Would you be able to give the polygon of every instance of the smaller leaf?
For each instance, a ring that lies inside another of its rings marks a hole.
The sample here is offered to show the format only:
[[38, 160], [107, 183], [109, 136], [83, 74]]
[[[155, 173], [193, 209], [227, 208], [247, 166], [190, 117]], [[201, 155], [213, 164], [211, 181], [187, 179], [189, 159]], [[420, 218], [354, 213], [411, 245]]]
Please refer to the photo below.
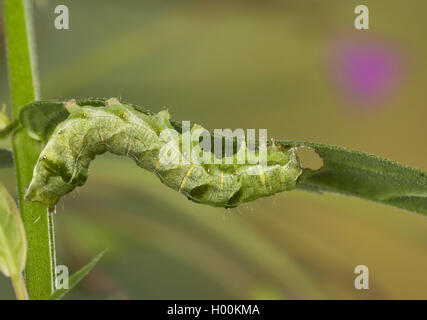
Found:
[[4, 104], [0, 111], [0, 132], [9, 125], [10, 121], [8, 116], [7, 115], [6, 111], [6, 107]]
[[68, 113], [64, 106], [64, 102], [58, 101], [36, 101], [24, 107], [21, 111], [19, 117], [21, 123], [31, 138], [41, 141], [46, 141], [55, 128], [57, 124], [63, 121], [68, 117]]
[[0, 168], [5, 168], [12, 167], [14, 163], [13, 162], [13, 155], [11, 151], [6, 149], [0, 149]]
[[0, 111], [0, 139], [6, 138], [7, 137], [17, 129], [19, 125], [19, 121], [16, 120], [11, 123], [8, 116], [7, 115], [5, 106], [4, 105]]
[[11, 134], [14, 133], [19, 126], [19, 121], [16, 120], [11, 123], [7, 124], [6, 126], [1, 129], [0, 130], [0, 139], [3, 139], [7, 137]]
[[6, 276], [17, 275], [24, 270], [27, 250], [27, 246], [24, 227], [22, 222], [21, 217], [15, 202], [4, 186], [0, 184], [0, 271], [4, 273]]
[[55, 292], [50, 296], [49, 300], [57, 300], [61, 299], [73, 289], [88, 273], [92, 270], [108, 249], [105, 249], [94, 257], [88, 264], [76, 272], [70, 277], [69, 282], [69, 288], [67, 289], [61, 289], [55, 290]]

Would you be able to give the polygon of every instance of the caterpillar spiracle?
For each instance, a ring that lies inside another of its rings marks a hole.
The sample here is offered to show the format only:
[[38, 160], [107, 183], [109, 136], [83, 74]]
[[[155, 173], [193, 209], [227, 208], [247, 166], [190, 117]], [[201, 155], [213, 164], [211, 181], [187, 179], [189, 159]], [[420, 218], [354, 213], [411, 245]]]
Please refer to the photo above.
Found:
[[[137, 165], [156, 174], [165, 185], [182, 193], [194, 202], [221, 207], [234, 207], [242, 203], [295, 188], [296, 182], [302, 171], [295, 149], [287, 149], [270, 142], [266, 148], [267, 162], [263, 164], [250, 162], [226, 164], [215, 161], [208, 163], [201, 161], [180, 161], [179, 163], [162, 160], [164, 149], [169, 155], [173, 153], [181, 159], [188, 160], [188, 154], [182, 149], [184, 132], [171, 122], [169, 112], [164, 110], [156, 114], [143, 112], [114, 98], [107, 100], [104, 107], [84, 106], [78, 105], [74, 99], [64, 105], [69, 114], [68, 118], [57, 125], [41, 153], [34, 169], [33, 176], [25, 196], [27, 200], [38, 201], [52, 207], [59, 201], [60, 197], [68, 193], [78, 186], [82, 186], [87, 180], [89, 164], [98, 155], [107, 152], [132, 158]], [[200, 153], [202, 150], [196, 141], [190, 146]], [[190, 130], [190, 134], [203, 128], [198, 125], [193, 125]], [[215, 151], [207, 155], [214, 159]]]

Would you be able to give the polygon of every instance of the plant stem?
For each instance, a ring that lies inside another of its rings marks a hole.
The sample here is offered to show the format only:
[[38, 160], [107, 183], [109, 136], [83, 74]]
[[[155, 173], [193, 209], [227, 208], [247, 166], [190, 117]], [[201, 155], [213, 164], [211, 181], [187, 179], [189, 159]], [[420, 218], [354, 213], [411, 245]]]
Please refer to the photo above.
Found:
[[21, 273], [15, 275], [11, 275], [12, 282], [15, 293], [18, 300], [29, 300], [28, 294], [26, 289], [25, 284], [23, 277]]
[[[25, 279], [30, 299], [48, 299], [52, 292], [53, 283], [52, 264], [53, 257], [50, 249], [55, 247], [49, 241], [54, 238], [49, 234], [49, 225], [47, 208], [40, 204], [24, 200], [25, 190], [31, 179], [33, 170], [41, 149], [40, 144], [28, 136], [24, 130], [19, 130], [13, 138], [13, 145], [20, 209], [27, 236], [28, 249], [25, 273]], [[32, 41], [31, 43], [32, 30], [29, 1], [25, 0], [3, 0], [6, 32], [9, 79], [14, 118], [17, 119], [22, 106], [39, 99], [34, 48]]]

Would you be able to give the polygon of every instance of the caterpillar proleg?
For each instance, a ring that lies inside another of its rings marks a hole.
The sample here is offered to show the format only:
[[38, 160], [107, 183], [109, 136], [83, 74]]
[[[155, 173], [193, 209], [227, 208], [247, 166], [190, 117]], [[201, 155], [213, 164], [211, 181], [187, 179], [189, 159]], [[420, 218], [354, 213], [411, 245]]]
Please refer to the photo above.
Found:
[[[51, 207], [59, 201], [60, 197], [86, 182], [90, 163], [97, 155], [107, 152], [132, 158], [137, 165], [156, 174], [165, 185], [182, 193], [194, 202], [221, 207], [234, 207], [241, 203], [295, 188], [296, 181], [302, 172], [299, 160], [294, 149], [270, 144], [266, 147], [267, 157], [266, 163], [254, 163], [248, 160], [243, 163], [216, 163], [219, 161], [202, 161], [215, 158], [215, 151], [204, 153], [204, 158], [198, 157], [204, 151], [197, 142], [191, 142], [191, 151], [183, 147], [183, 133], [170, 120], [169, 111], [163, 110], [156, 114], [144, 113], [132, 106], [122, 103], [118, 99], [110, 98], [104, 107], [80, 105], [73, 99], [64, 105], [70, 115], [56, 127], [50, 136], [36, 164], [31, 182], [26, 193], [26, 199], [41, 202]], [[204, 130], [200, 125], [193, 125], [189, 131], [190, 135]], [[170, 161], [171, 157], [178, 159], [187, 161]], [[192, 160], [195, 154], [197, 161]], [[233, 160], [238, 156], [234, 153]]]

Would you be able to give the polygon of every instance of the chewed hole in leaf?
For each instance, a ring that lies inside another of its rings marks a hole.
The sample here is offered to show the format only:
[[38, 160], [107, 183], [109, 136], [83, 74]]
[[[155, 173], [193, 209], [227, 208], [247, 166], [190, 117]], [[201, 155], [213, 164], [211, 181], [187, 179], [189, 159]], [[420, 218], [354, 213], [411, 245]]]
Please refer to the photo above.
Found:
[[304, 169], [318, 170], [322, 168], [324, 163], [323, 164], [323, 160], [319, 155], [313, 148], [307, 147], [298, 147], [296, 152], [299, 158], [301, 167]]

